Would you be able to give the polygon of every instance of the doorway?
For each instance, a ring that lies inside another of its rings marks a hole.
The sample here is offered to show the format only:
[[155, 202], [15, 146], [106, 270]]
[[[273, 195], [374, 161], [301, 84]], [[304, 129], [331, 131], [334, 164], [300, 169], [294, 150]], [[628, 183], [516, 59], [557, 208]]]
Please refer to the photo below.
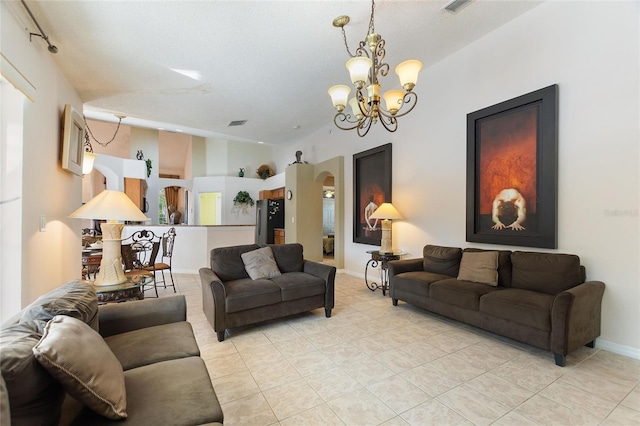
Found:
[[323, 239], [322, 243], [323, 251], [323, 263], [325, 263], [333, 266], [335, 264], [334, 257], [335, 235], [335, 187], [333, 175], [329, 174], [324, 178], [322, 195]]

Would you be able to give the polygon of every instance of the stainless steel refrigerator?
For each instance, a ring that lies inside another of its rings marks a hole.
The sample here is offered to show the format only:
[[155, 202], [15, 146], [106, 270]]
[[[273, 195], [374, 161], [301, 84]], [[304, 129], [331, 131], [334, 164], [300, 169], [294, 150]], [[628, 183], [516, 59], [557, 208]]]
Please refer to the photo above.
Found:
[[258, 200], [256, 210], [256, 226], [255, 239], [257, 245], [274, 244], [274, 229], [279, 228], [284, 228], [284, 199], [270, 199], [268, 200]]

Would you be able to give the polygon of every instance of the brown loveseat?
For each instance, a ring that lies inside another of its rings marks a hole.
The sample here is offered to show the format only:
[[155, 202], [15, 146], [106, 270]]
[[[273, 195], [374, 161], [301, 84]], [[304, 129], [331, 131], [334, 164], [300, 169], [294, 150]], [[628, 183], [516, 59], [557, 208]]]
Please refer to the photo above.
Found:
[[219, 342], [224, 340], [226, 330], [232, 328], [304, 312], [323, 307], [326, 317], [330, 317], [334, 302], [334, 282], [337, 268], [303, 259], [303, 246], [299, 244], [266, 245], [271, 248], [280, 275], [269, 278], [250, 279], [241, 255], [260, 249], [259, 245], [252, 244], [212, 249], [210, 255], [211, 268], [200, 268], [200, 274], [202, 285], [203, 311], [216, 332]]
[[[567, 354], [584, 345], [594, 347], [595, 339], [600, 335], [601, 305], [605, 284], [598, 281], [585, 282], [585, 269], [581, 266], [579, 257], [574, 255], [501, 250], [495, 251], [470, 248], [465, 249], [428, 245], [423, 248], [423, 258], [389, 262], [390, 294], [394, 306], [400, 300], [462, 322], [553, 352], [557, 366], [564, 366]], [[497, 259], [493, 267], [482, 266], [496, 278], [493, 286], [483, 282], [487, 279], [474, 279], [473, 260], [479, 258], [478, 254], [485, 259], [491, 258], [493, 252]]]
[[[184, 296], [178, 296], [98, 306], [94, 286], [82, 281], [72, 281], [44, 295], [3, 326], [0, 332], [0, 364], [2, 375], [0, 381], [1, 424], [26, 425], [189, 425], [222, 424], [223, 414], [190, 325], [186, 320], [186, 302]], [[54, 327], [70, 326], [74, 328], [59, 329], [57, 336]], [[45, 359], [39, 358], [36, 354], [46, 353]], [[113, 419], [114, 411], [121, 419]]]

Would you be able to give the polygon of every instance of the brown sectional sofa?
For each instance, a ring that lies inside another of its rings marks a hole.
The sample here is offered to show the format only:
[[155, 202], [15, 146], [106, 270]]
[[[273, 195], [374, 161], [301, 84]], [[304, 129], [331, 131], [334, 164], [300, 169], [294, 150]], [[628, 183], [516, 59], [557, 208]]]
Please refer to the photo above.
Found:
[[[223, 423], [223, 414], [189, 322], [186, 321], [186, 301], [184, 296], [177, 296], [98, 306], [94, 286], [82, 281], [72, 281], [41, 297], [2, 327], [0, 331], [0, 388], [1, 424], [26, 425], [188, 425], [219, 424]], [[69, 380], [62, 380], [36, 358], [34, 347], [41, 347], [51, 330], [47, 324], [70, 322], [81, 327], [82, 333], [76, 340], [67, 333], [54, 352], [61, 369], [82, 377], [77, 371], [88, 369], [88, 381], [78, 380], [91, 386], [102, 385], [98, 398], [103, 401], [126, 400], [126, 419], [117, 420], [105, 417], [81, 402], [77, 393], [88, 395], [76, 380], [69, 388]], [[111, 387], [114, 375], [124, 377], [124, 388]], [[90, 362], [77, 363], [75, 353], [89, 353]], [[110, 358], [116, 364], [117, 372], [102, 368]], [[92, 337], [93, 347], [89, 347], [87, 337]]]
[[203, 310], [208, 320], [216, 332], [219, 342], [224, 340], [226, 330], [232, 328], [304, 312], [323, 307], [326, 317], [330, 317], [334, 304], [334, 285], [336, 268], [304, 259], [302, 244], [265, 245], [270, 248], [281, 275], [270, 278], [252, 280], [246, 270], [241, 255], [262, 248], [255, 244], [216, 248], [210, 251], [210, 268], [200, 268], [200, 274], [202, 285]]
[[[390, 294], [394, 306], [400, 300], [450, 318], [553, 352], [557, 366], [564, 366], [567, 354], [584, 345], [592, 347], [600, 333], [601, 305], [605, 284], [599, 281], [585, 281], [585, 269], [581, 266], [579, 257], [574, 255], [501, 250], [487, 250], [426, 245], [423, 250], [423, 258], [403, 260], [389, 262]], [[475, 253], [497, 252], [497, 285], [458, 279], [463, 253]]]

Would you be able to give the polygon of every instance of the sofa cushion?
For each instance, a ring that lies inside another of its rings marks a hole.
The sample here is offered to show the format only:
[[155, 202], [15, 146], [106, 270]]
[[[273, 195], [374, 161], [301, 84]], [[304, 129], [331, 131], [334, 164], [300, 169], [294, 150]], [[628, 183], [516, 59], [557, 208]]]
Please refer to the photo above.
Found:
[[35, 320], [50, 321], [55, 315], [66, 315], [80, 320], [91, 326], [94, 330], [98, 331], [98, 306], [96, 294], [94, 286], [84, 281], [78, 280], [73, 280], [53, 290], [38, 298], [24, 309], [20, 321], [23, 322], [29, 322]]
[[458, 280], [470, 281], [494, 286], [498, 286], [498, 253], [494, 251], [485, 251], [483, 252], [463, 252], [458, 275]]
[[231, 281], [249, 277], [245, 269], [241, 256], [241, 254], [258, 249], [260, 247], [254, 243], [250, 245], [245, 245], [215, 248], [211, 250], [211, 268], [220, 279], [223, 282]]
[[[223, 415], [204, 362], [200, 357], [190, 357], [165, 361], [128, 370], [124, 373], [127, 391], [127, 409], [129, 416], [123, 424], [144, 425], [200, 425], [223, 421]], [[85, 408], [75, 420], [74, 424], [85, 426], [115, 424], [96, 415]]]
[[67, 392], [97, 413], [113, 420], [126, 418], [126, 395], [124, 375], [121, 365], [99, 334], [83, 322], [74, 318], [59, 314], [47, 323], [42, 338], [33, 348], [33, 353], [40, 364], [54, 377], [59, 381]]
[[303, 245], [296, 243], [289, 243], [291, 244], [270, 245], [274, 255], [276, 262], [281, 273], [294, 272], [302, 272], [304, 264], [303, 251]]
[[443, 280], [432, 283], [429, 287], [429, 297], [436, 300], [452, 305], [472, 310], [478, 310], [480, 298], [489, 293], [500, 290], [492, 286], [489, 286], [483, 283], [479, 283], [468, 281], [463, 281], [452, 278]]
[[230, 281], [225, 283], [226, 300], [225, 307], [226, 313], [232, 313], [279, 303], [282, 301], [281, 288], [271, 281], [266, 279], [252, 280], [248, 278]]
[[[512, 277], [511, 250], [498, 250], [498, 286], [507, 288], [511, 287]], [[465, 248], [462, 253], [469, 252], [484, 252], [488, 250], [475, 248]]]
[[271, 278], [280, 275], [280, 272], [273, 256], [273, 253], [270, 247], [264, 247], [249, 252], [243, 253], [241, 256], [246, 271], [251, 279], [255, 280], [263, 278]]
[[445, 279], [452, 278], [449, 276], [432, 272], [418, 271], [412, 271], [410, 272], [406, 272], [396, 275], [391, 278], [391, 286], [395, 289], [405, 292], [411, 293], [425, 297], [429, 297], [429, 285], [434, 282]]
[[547, 294], [555, 295], [582, 283], [581, 277], [580, 258], [575, 255], [517, 251], [512, 253], [511, 257], [513, 268], [512, 287], [527, 290], [542, 292]]
[[200, 352], [194, 336], [192, 327], [189, 322], [183, 321], [139, 329], [103, 338], [122, 366], [125, 371], [137, 367], [162, 361], [190, 356], [199, 356]]
[[511, 288], [493, 292], [482, 296], [480, 300], [479, 311], [501, 319], [545, 331], [551, 330], [551, 309], [554, 298], [554, 296], [539, 292], [527, 290]]
[[326, 290], [326, 284], [325, 280], [310, 274], [302, 272], [289, 272], [273, 278], [270, 280], [281, 288], [282, 296], [282, 301], [289, 301], [325, 294]]
[[462, 248], [446, 247], [430, 245], [426, 245], [423, 249], [423, 266], [425, 271], [440, 274], [447, 275], [450, 277], [456, 277], [458, 274], [458, 269], [462, 254]]
[[17, 424], [37, 425], [57, 424], [64, 396], [64, 392], [61, 386], [36, 360], [32, 350], [42, 336], [43, 323], [29, 322], [15, 324], [0, 330], [0, 346], [1, 350], [0, 363], [1, 374], [8, 393], [12, 423]]

